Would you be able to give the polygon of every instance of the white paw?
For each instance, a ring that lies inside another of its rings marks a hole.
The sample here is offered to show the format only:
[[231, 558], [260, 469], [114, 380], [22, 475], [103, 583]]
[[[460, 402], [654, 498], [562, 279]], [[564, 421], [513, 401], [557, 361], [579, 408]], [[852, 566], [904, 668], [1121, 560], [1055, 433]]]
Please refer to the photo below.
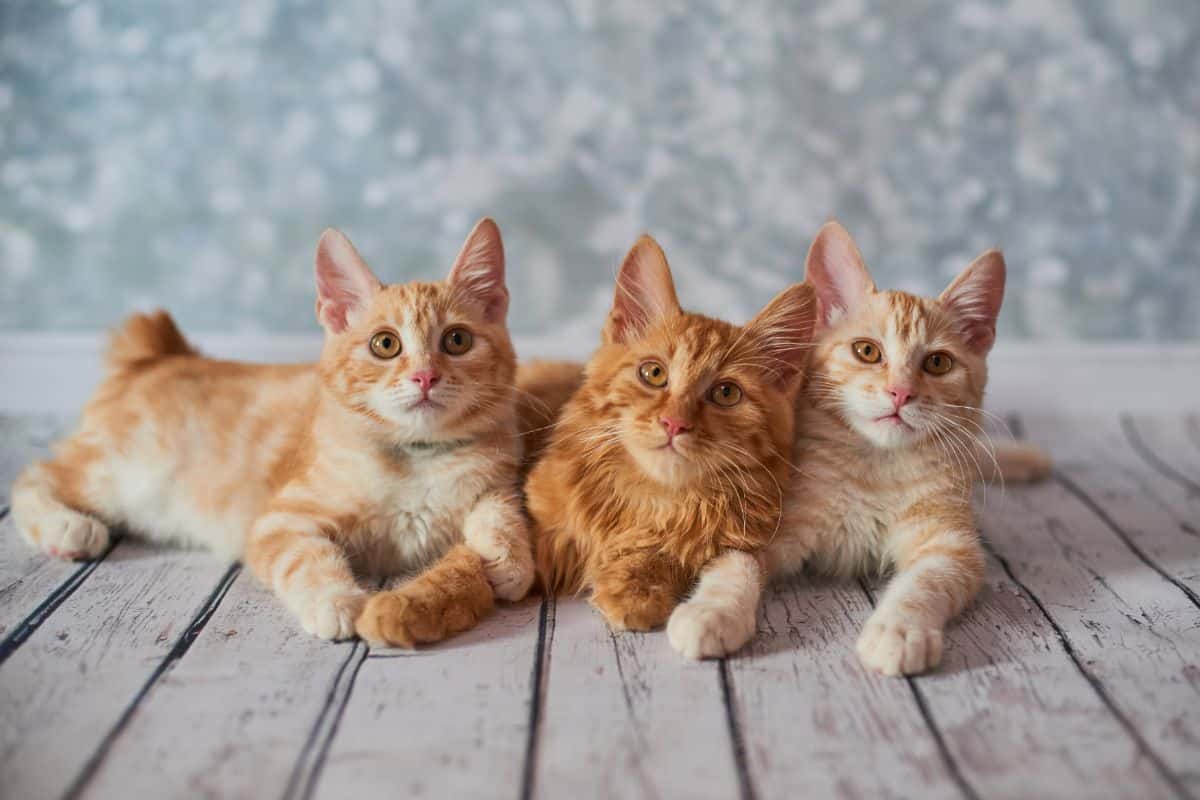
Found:
[[673, 648], [687, 658], [697, 659], [722, 657], [739, 649], [754, 635], [756, 628], [756, 613], [729, 606], [695, 601], [690, 601], [677, 606], [669, 618], [667, 625], [668, 640]]
[[355, 623], [367, 600], [367, 594], [363, 592], [348, 592], [340, 591], [315, 596], [305, 603], [299, 616], [302, 627], [310, 634], [326, 640], [341, 640], [355, 637]]
[[888, 676], [913, 675], [932, 669], [940, 663], [943, 650], [943, 631], [937, 627], [932, 627], [917, 620], [894, 614], [881, 615], [876, 612], [868, 621], [857, 642], [857, 652], [862, 663], [870, 669]]
[[534, 577], [534, 566], [531, 557], [519, 558], [510, 553], [504, 557], [496, 559], [483, 559], [483, 567], [485, 575], [496, 597], [502, 600], [513, 602], [523, 599], [531, 587]]
[[36, 529], [34, 536], [43, 550], [52, 556], [70, 560], [79, 560], [95, 558], [107, 548], [110, 539], [108, 527], [93, 517], [68, 509], [43, 514], [33, 524]]

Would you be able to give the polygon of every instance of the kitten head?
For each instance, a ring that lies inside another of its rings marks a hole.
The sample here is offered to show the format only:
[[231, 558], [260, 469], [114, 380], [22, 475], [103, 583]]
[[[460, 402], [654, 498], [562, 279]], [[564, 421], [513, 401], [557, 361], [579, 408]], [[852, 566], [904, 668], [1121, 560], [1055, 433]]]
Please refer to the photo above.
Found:
[[708, 478], [719, 485], [731, 475], [754, 471], [787, 456], [793, 427], [793, 405], [807, 357], [815, 316], [812, 289], [800, 284], [783, 291], [747, 325], [739, 326], [681, 310], [666, 259], [658, 244], [647, 235], [637, 242], [620, 268], [614, 302], [603, 331], [603, 345], [587, 367], [588, 429], [599, 449], [622, 448], [648, 479], [670, 486], [688, 485]]
[[1001, 252], [990, 249], [973, 262], [936, 298], [925, 298], [902, 292], [877, 290], [849, 233], [835, 221], [821, 229], [808, 255], [805, 278], [816, 290], [818, 301], [818, 337], [807, 395], [814, 404], [834, 411], [853, 429], [876, 446], [893, 447], [947, 436], [953, 441], [978, 434], [978, 414], [987, 378], [986, 357], [994, 342], [996, 322], [1004, 292], [1005, 265]]
[[316, 252], [317, 316], [327, 335], [320, 365], [323, 383], [344, 405], [373, 420], [395, 441], [447, 441], [486, 432], [512, 416], [515, 357], [506, 326], [508, 294], [505, 284], [505, 260], [499, 229], [491, 219], [482, 219], [469, 234], [446, 280], [383, 286], [343, 233], [328, 229], [322, 236]]

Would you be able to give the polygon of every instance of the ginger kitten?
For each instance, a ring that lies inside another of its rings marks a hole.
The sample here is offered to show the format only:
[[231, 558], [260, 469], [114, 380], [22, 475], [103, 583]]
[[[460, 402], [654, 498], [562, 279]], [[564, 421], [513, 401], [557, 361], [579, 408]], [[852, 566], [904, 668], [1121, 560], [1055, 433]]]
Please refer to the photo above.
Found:
[[[357, 632], [370, 641], [409, 646], [470, 627], [499, 598], [519, 599], [534, 576], [528, 534], [516, 487], [520, 451], [515, 433], [514, 354], [505, 323], [508, 301], [501, 236], [495, 224], [486, 218], [474, 227], [445, 281], [383, 286], [342, 233], [326, 230], [316, 250], [317, 316], [326, 333], [319, 362], [292, 366], [256, 365], [204, 359], [186, 342], [166, 313], [133, 316], [114, 334], [105, 380], [85, 409], [78, 431], [59, 445], [53, 459], [26, 468], [13, 487], [13, 513], [28, 541], [59, 558], [93, 558], [105, 550], [116, 524], [147, 537], [209, 548], [224, 558], [240, 558], [295, 613], [305, 631], [326, 639], [344, 639]], [[360, 585], [360, 578], [403, 575], [433, 565], [425, 573], [396, 589], [373, 594]]]
[[[943, 627], [971, 601], [981, 586], [984, 562], [971, 502], [987, 372], [986, 357], [993, 344], [1005, 283], [1005, 263], [999, 251], [984, 252], [935, 299], [877, 290], [851, 237], [839, 224], [830, 222], [820, 231], [808, 255], [806, 280], [816, 288], [819, 309], [817, 342], [798, 410], [795, 464], [784, 522], [767, 555], [770, 574], [794, 573], [807, 566], [840, 576], [895, 571], [858, 641], [857, 651], [864, 665], [888, 675], [914, 674], [937, 666], [941, 659]], [[692, 623], [672, 630], [675, 648], [693, 657], [719, 656], [737, 649], [750, 638], [762, 581], [723, 582], [714, 575], [710, 592], [702, 588], [676, 615]], [[1006, 449], [999, 470], [1023, 479], [1039, 478], [1049, 466], [1036, 447]]]
[[[665, 256], [653, 239], [642, 237], [623, 262], [601, 346], [585, 368], [582, 385], [565, 405], [543, 454], [533, 468], [526, 485], [527, 505], [535, 525], [535, 550], [539, 575], [547, 592], [592, 591], [592, 601], [614, 629], [646, 630], [662, 625], [705, 567], [719, 574], [759, 573], [757, 555], [779, 528], [793, 433], [793, 410], [815, 318], [815, 303], [811, 287], [800, 285], [785, 290], [744, 327], [681, 310]], [[573, 382], [571, 365], [545, 365], [527, 371], [523, 385], [546, 394], [550, 408]]]

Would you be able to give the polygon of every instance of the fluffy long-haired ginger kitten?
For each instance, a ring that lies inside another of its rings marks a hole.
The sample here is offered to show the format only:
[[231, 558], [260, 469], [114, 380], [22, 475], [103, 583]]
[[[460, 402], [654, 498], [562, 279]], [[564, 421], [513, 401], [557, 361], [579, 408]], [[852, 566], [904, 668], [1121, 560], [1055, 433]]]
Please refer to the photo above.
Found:
[[[514, 388], [515, 358], [505, 324], [508, 303], [503, 248], [497, 225], [485, 218], [473, 229], [445, 281], [383, 286], [343, 234], [326, 230], [316, 250], [317, 316], [327, 335], [317, 364], [286, 366], [255, 365], [206, 359], [189, 346], [166, 313], [133, 316], [114, 334], [105, 380], [85, 409], [78, 431], [59, 445], [53, 459], [29, 467], [13, 485], [13, 512], [24, 537], [48, 553], [63, 558], [92, 558], [108, 547], [111, 526], [119, 525], [143, 536], [209, 548], [225, 558], [240, 558], [295, 613], [306, 632], [337, 640], [359, 634], [372, 641], [409, 646], [469, 627], [492, 607], [493, 595], [512, 600], [524, 596], [533, 578], [532, 554], [515, 482], [520, 456], [515, 431]], [[371, 594], [358, 580], [409, 573], [433, 564], [425, 573], [395, 589]]]
[[[738, 326], [681, 310], [665, 256], [654, 240], [644, 236], [630, 251], [621, 268], [601, 347], [586, 366], [582, 384], [563, 408], [549, 442], [526, 482], [527, 506], [534, 522], [536, 560], [544, 588], [552, 593], [592, 590], [592, 601], [614, 629], [646, 630], [662, 625], [705, 567], [718, 576], [759, 573], [758, 554], [779, 528], [792, 441], [795, 403], [815, 317], [815, 300], [810, 286], [796, 285], [784, 291], [746, 325]], [[547, 371], [526, 381], [533, 392], [539, 382], [557, 388], [570, 383], [570, 368], [551, 364]]]
[[[987, 376], [986, 357], [993, 344], [1005, 283], [1005, 263], [999, 251], [988, 251], [967, 267], [936, 299], [877, 289], [850, 235], [835, 222], [822, 228], [808, 255], [806, 280], [816, 289], [819, 309], [817, 342], [798, 412], [794, 473], [784, 523], [768, 550], [767, 569], [771, 574], [792, 573], [808, 566], [837, 576], [895, 571], [858, 640], [857, 652], [865, 665], [887, 675], [919, 673], [941, 662], [943, 627], [971, 601], [981, 586], [984, 562], [971, 504], [971, 490], [978, 466], [977, 438], [982, 434], [981, 407]], [[757, 578], [737, 582], [715, 578], [676, 613], [680, 623], [671, 642], [692, 657], [721, 655], [744, 645], [753, 631], [761, 584]], [[1047, 466], [1037, 449], [1016, 447], [1003, 452], [998, 470], [1020, 478], [1038, 477]]]

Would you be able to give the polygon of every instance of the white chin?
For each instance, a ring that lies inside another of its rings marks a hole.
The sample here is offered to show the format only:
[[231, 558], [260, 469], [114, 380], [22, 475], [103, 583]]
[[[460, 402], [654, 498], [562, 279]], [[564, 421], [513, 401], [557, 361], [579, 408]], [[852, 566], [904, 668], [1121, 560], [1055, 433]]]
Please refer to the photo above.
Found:
[[863, 436], [877, 446], [887, 448], [900, 446], [910, 442], [916, 437], [916, 431], [910, 426], [891, 420], [862, 419], [857, 422], [856, 427]]
[[643, 473], [657, 482], [667, 485], [678, 485], [687, 481], [691, 476], [694, 470], [692, 462], [677, 452], [664, 449], [648, 449], [634, 445], [627, 448]]

